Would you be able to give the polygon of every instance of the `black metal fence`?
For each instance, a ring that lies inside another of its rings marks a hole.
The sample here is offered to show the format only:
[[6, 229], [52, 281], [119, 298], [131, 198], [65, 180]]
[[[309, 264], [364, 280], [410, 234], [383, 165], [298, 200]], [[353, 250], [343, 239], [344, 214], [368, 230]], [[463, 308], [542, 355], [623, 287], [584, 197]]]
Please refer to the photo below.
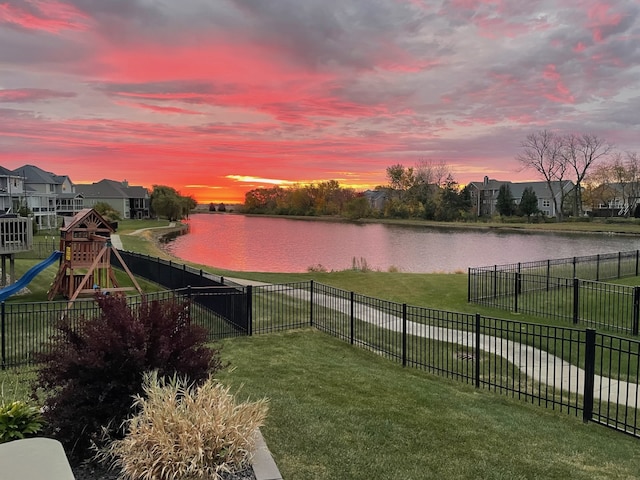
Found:
[[[170, 261], [130, 252], [118, 252], [127, 267], [134, 275], [150, 280], [172, 290], [182, 289], [187, 286], [191, 288], [193, 302], [202, 308], [206, 308], [233, 324], [235, 328], [242, 332], [251, 334], [250, 316], [246, 314], [250, 309], [245, 291], [238, 285], [219, 276], [215, 276], [189, 266]], [[124, 270], [124, 267], [116, 256], [112, 254], [111, 261], [113, 266]]]
[[[406, 305], [369, 297], [313, 282], [301, 282], [281, 285], [239, 286], [233, 288], [200, 286], [158, 293], [152, 299], [176, 298], [192, 300], [191, 321], [209, 328], [211, 339], [312, 327], [408, 367], [417, 368], [541, 406], [554, 409], [640, 437], [639, 397], [640, 373], [640, 341], [598, 333], [592, 329], [586, 330], [528, 323]], [[46, 340], [67, 302], [48, 302], [40, 304], [2, 304], [1, 320], [2, 367], [30, 363], [33, 351], [46, 347]], [[244, 315], [244, 320], [227, 318], [206, 304], [210, 301], [218, 306], [225, 296], [224, 302], [241, 303], [246, 309], [228, 308], [232, 315]], [[97, 308], [90, 299], [74, 303], [73, 315], [94, 316]], [[139, 297], [131, 297], [132, 306], [143, 300]]]
[[498, 265], [469, 268], [470, 278], [480, 273], [498, 272], [528, 274], [540, 276], [562, 278], [580, 278], [586, 280], [602, 281], [636, 276], [640, 275], [640, 250], [631, 251], [556, 259]]
[[[498, 265], [487, 267], [470, 268], [468, 279], [468, 301], [479, 304], [517, 312], [549, 317], [558, 320], [570, 322], [576, 325], [596, 326], [616, 332], [639, 336], [640, 287], [603, 283], [602, 278], [619, 278], [637, 275], [638, 263], [638, 251], [614, 254], [553, 260], [513, 265]], [[597, 279], [555, 276], [574, 272], [578, 275], [592, 276]]]

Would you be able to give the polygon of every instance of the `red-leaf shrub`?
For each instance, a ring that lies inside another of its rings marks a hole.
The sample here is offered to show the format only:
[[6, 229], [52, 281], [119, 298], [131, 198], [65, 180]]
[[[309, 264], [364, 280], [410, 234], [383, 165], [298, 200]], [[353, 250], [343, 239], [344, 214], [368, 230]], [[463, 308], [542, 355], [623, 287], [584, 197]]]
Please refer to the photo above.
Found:
[[160, 376], [182, 375], [198, 385], [221, 368], [219, 352], [206, 346], [207, 333], [204, 328], [189, 324], [189, 304], [175, 301], [144, 301], [135, 308], [130, 308], [124, 297], [99, 295], [96, 297], [101, 313], [93, 319], [82, 318], [76, 326], [62, 320], [51, 340], [51, 348], [38, 357], [42, 364], [33, 387], [34, 396], [44, 404], [44, 414], [52, 434], [65, 445], [68, 454], [80, 459], [90, 457], [92, 441], [99, 445], [103, 427], [108, 426], [114, 433], [131, 413], [132, 396], [142, 393], [143, 373], [156, 370]]

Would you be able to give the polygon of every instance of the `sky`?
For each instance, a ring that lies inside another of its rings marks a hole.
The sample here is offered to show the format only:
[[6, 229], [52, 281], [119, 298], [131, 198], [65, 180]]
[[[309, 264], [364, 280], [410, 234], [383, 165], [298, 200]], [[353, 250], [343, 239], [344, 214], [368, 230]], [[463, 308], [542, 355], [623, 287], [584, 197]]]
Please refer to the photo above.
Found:
[[640, 3], [631, 0], [0, 0], [0, 165], [11, 170], [28, 163], [59, 175], [68, 175], [74, 183], [91, 183], [102, 179], [127, 180], [130, 185], [169, 185], [201, 202], [242, 202], [245, 192], [254, 188], [337, 180], [343, 186], [362, 190], [387, 183], [386, 168], [396, 164], [412, 167], [421, 161], [445, 162], [460, 185], [487, 177], [516, 181], [537, 180], [535, 172], [523, 171], [515, 159], [527, 135], [545, 129], [564, 134], [596, 134], [622, 151], [640, 152]]

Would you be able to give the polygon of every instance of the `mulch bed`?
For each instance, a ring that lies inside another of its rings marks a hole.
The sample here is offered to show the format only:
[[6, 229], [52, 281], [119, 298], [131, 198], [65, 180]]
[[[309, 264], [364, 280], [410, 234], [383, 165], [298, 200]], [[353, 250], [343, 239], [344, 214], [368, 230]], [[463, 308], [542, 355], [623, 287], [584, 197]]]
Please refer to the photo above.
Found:
[[[119, 480], [119, 472], [115, 470], [111, 470], [104, 466], [99, 464], [83, 464], [81, 465], [71, 465], [74, 476], [76, 480]], [[256, 478], [253, 470], [250, 466], [244, 470], [222, 475], [222, 480], [256, 480]]]

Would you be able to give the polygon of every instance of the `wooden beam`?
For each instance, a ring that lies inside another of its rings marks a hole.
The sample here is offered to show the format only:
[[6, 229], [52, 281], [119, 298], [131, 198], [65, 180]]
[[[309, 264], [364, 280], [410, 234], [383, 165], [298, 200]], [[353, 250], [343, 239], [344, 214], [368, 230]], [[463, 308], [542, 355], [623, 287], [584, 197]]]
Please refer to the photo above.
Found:
[[115, 247], [111, 246], [111, 248], [114, 253], [119, 260], [122, 266], [129, 277], [132, 281], [135, 286], [136, 289], [142, 296], [143, 292], [137, 281], [129, 269], [121, 256], [118, 251]]
[[103, 293], [118, 292], [131, 291], [136, 289], [133, 287], [121, 287], [113, 288], [115, 287], [111, 287], [109, 288], [86, 289], [84, 289], [80, 290], [79, 293], [83, 294], [96, 293], [98, 292]]
[[[70, 306], [78, 296], [80, 292], [83, 288], [98, 264], [102, 259], [102, 257], [109, 247], [105, 245], [96, 257], [94, 261], [71, 297], [69, 301]], [[73, 282], [73, 274], [69, 282]]]

